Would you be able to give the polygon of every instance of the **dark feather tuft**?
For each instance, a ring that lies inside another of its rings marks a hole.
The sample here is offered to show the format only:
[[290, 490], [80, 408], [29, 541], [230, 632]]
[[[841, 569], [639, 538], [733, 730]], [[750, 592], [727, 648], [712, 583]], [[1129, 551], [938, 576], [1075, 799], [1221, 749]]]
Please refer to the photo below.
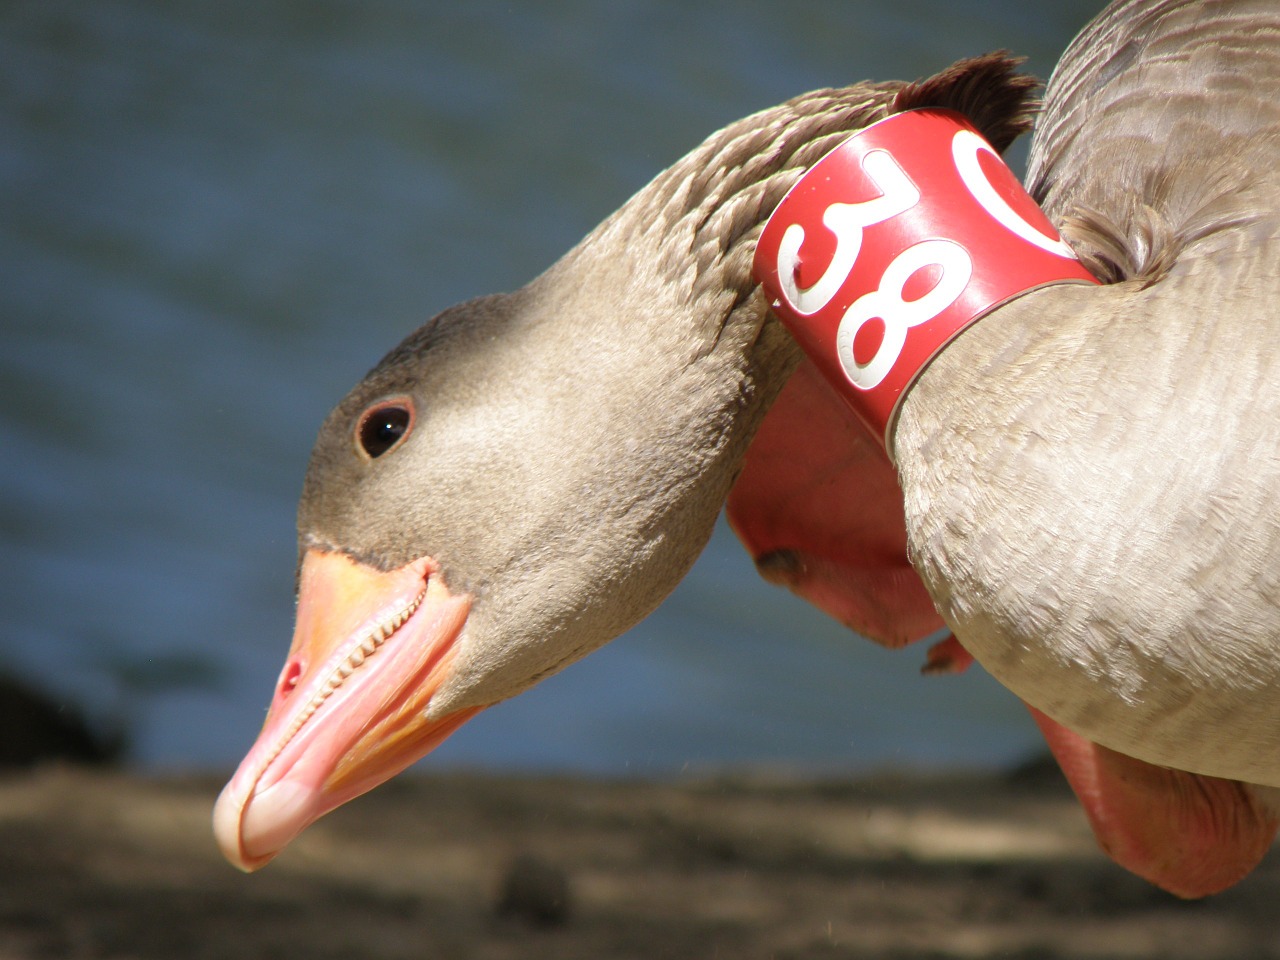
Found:
[[1041, 85], [1039, 80], [1016, 69], [1025, 59], [1011, 56], [1007, 51], [997, 51], [978, 57], [962, 60], [926, 79], [907, 84], [896, 94], [891, 110], [897, 112], [930, 107], [954, 110], [967, 116], [996, 150], [1002, 153], [1019, 136], [1029, 131], [1040, 102], [1034, 95]]

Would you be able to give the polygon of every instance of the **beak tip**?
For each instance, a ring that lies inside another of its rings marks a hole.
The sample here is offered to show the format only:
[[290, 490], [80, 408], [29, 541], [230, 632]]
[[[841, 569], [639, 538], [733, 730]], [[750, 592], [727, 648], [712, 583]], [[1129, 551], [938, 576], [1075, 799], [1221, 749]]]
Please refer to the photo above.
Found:
[[248, 874], [264, 866], [286, 847], [293, 839], [327, 810], [323, 792], [308, 784], [285, 779], [264, 790], [255, 787], [246, 795], [237, 788], [237, 780], [233, 779], [222, 792], [215, 805], [213, 817], [214, 834], [223, 855], [234, 866]]
[[251, 856], [245, 847], [244, 822], [250, 798], [244, 797], [233, 779], [221, 792], [215, 804], [212, 817], [214, 837], [223, 856], [232, 866], [245, 873], [252, 873], [266, 864], [279, 851], [274, 851], [266, 856]]
[[212, 819], [214, 835], [219, 848], [226, 860], [236, 867], [246, 872], [251, 872], [255, 868], [247, 863], [241, 846], [240, 833], [241, 805], [234, 795], [231, 782], [221, 792], [214, 806]]

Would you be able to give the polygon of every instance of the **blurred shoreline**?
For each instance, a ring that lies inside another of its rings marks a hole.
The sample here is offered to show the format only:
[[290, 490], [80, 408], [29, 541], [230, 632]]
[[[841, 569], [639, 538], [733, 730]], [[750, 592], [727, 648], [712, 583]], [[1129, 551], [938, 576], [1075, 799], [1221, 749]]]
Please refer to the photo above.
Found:
[[321, 820], [262, 872], [242, 876], [221, 860], [210, 835], [209, 814], [221, 777], [167, 778], [48, 765], [0, 779], [0, 958], [426, 957], [471, 958], [971, 958], [1146, 958], [1212, 960], [1280, 957], [1272, 918], [1280, 881], [1274, 857], [1235, 889], [1200, 903], [1178, 901], [1117, 868], [1098, 851], [1075, 802], [1057, 777], [965, 774], [812, 779], [746, 772], [670, 782], [462, 773], [401, 777]]

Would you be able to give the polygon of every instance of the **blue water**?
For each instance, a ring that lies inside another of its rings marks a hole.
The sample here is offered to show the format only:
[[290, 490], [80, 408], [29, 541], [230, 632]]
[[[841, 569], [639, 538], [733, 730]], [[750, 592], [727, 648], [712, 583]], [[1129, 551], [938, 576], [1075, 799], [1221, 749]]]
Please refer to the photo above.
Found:
[[[314, 431], [328, 409], [393, 343], [436, 311], [462, 298], [524, 284], [663, 167], [724, 123], [808, 89], [865, 78], [917, 78], [963, 56], [1003, 46], [1025, 55], [1041, 76], [1101, 2], [743, 2], [369, 3], [160, 0], [17, 0], [0, 6], [0, 627], [6, 669], [130, 732], [132, 761], [145, 769], [229, 768], [253, 739], [291, 633], [295, 500]], [[731, 535], [721, 531], [693, 573], [657, 614], [601, 652], [472, 722], [428, 762], [503, 768], [652, 774], [746, 762], [852, 771], [880, 765], [991, 767], [1033, 750], [1036, 733], [1014, 698], [976, 670], [961, 678], [920, 678], [921, 650], [882, 652], [757, 577]]]

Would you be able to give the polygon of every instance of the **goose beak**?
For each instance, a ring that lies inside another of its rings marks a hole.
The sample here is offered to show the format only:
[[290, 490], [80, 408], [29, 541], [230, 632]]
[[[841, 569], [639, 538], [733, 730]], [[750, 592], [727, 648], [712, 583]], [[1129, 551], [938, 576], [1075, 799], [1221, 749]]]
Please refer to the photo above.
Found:
[[337, 553], [311, 549], [301, 564], [296, 625], [292, 645], [260, 735], [215, 804], [214, 831], [223, 853], [232, 864], [248, 872], [263, 866], [311, 823], [333, 809], [380, 784], [425, 755], [480, 709], [472, 708], [429, 719], [426, 711], [433, 695], [450, 674], [458, 640], [471, 607], [470, 596], [450, 594], [432, 558], [423, 558], [386, 573]]

